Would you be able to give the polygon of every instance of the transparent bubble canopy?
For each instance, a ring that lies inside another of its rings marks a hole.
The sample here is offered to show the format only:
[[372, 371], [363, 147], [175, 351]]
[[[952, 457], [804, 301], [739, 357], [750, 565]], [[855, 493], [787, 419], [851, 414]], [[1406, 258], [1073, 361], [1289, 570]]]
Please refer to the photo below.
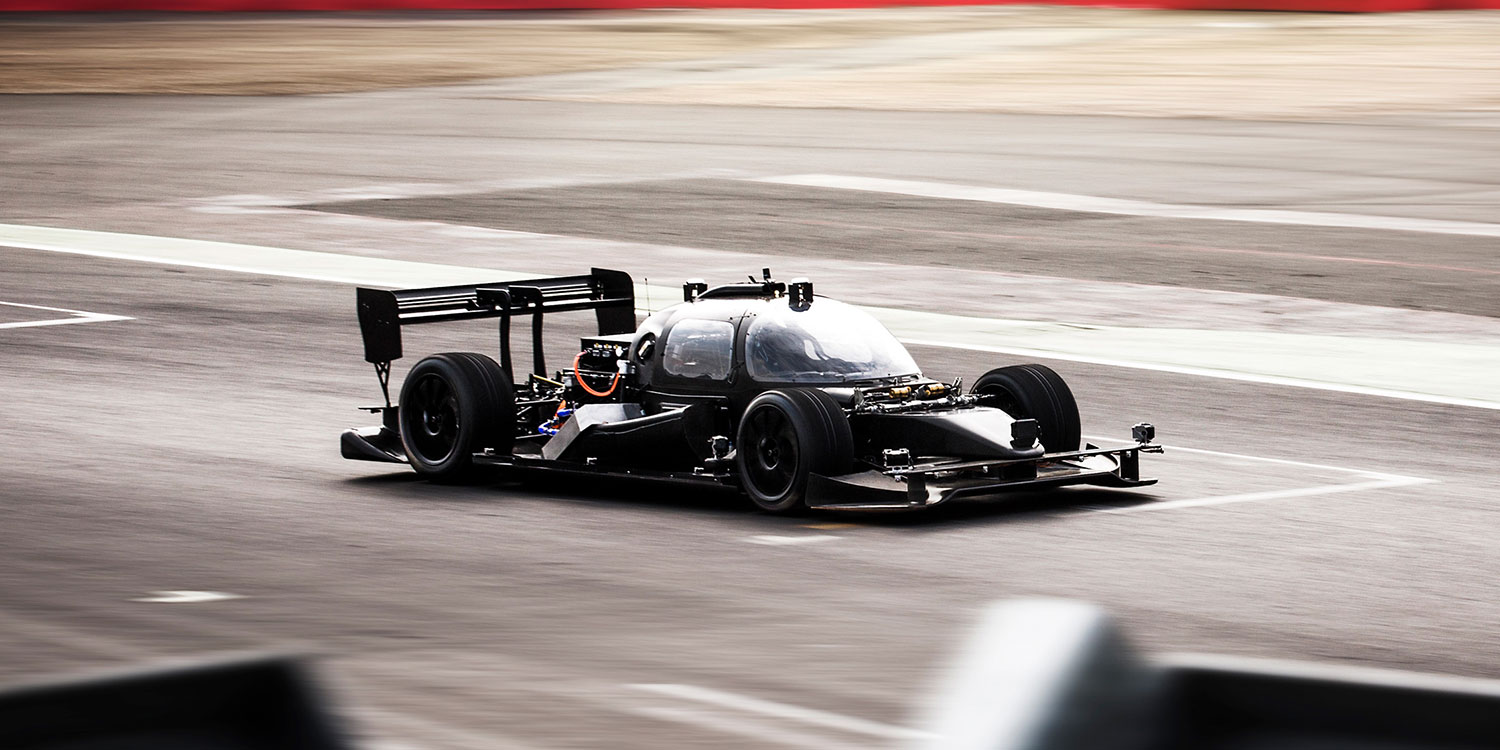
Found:
[[760, 381], [826, 384], [919, 375], [919, 369], [909, 353], [882, 324], [866, 313], [852, 306], [828, 299], [819, 298], [802, 310], [774, 303], [759, 312], [746, 333], [746, 362], [749, 374]]

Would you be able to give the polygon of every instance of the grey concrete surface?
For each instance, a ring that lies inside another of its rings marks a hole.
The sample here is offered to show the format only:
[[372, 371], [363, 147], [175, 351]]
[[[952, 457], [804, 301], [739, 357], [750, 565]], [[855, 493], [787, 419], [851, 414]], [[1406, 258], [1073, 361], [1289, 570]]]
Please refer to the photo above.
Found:
[[[428, 486], [400, 469], [338, 459], [336, 433], [368, 418], [352, 408], [378, 398], [373, 377], [359, 355], [351, 289], [335, 284], [0, 248], [0, 300], [129, 316], [133, 320], [0, 330], [6, 471], [0, 473], [0, 675], [17, 677], [208, 651], [272, 647], [316, 652], [372, 747], [845, 747], [893, 744], [949, 650], [987, 601], [1020, 593], [1090, 599], [1116, 610], [1147, 648], [1284, 656], [1491, 676], [1500, 674], [1490, 571], [1497, 569], [1493, 412], [1057, 361], [1080, 397], [1087, 434], [1119, 435], [1141, 418], [1156, 422], [1167, 445], [1414, 475], [1434, 484], [1122, 515], [1099, 512], [1161, 501], [1357, 482], [1339, 471], [1180, 451], [1149, 460], [1163, 484], [1143, 492], [1082, 490], [960, 506], [922, 519], [768, 518], [732, 496], [572, 484]], [[588, 265], [593, 239], [556, 238], [546, 259], [508, 258], [502, 240], [404, 245], [414, 225], [254, 206], [326, 203], [396, 183], [443, 192], [495, 193], [491, 180], [554, 181], [510, 214], [470, 198], [429, 201], [405, 217], [653, 242], [747, 258], [747, 233], [766, 234], [766, 261], [906, 258], [913, 232], [800, 232], [775, 218], [888, 214], [923, 232], [922, 255], [888, 293], [991, 265], [992, 259], [943, 232], [993, 232], [998, 218], [968, 208], [871, 196], [773, 196], [696, 181], [621, 185], [618, 191], [561, 184], [818, 171], [918, 178], [1152, 200], [1493, 220], [1494, 169], [1493, 133], [1451, 124], [1289, 124], [750, 110], [475, 101], [416, 91], [399, 95], [254, 99], [11, 97], [0, 101], [0, 220], [463, 263], [488, 253], [496, 267]], [[1403, 233], [1362, 235], [1165, 222], [1129, 222], [1112, 230], [1138, 242], [1244, 241], [1289, 253], [1248, 268], [1217, 256], [1127, 256], [1176, 283], [1215, 291], [1231, 273], [1254, 291], [1494, 315], [1490, 276], [1335, 265], [1323, 282], [1300, 281], [1304, 254], [1353, 252], [1494, 270], [1491, 244]], [[1105, 236], [1006, 211], [1036, 234], [1026, 272], [1115, 282], [1154, 280], [1139, 266], [1117, 274], [1086, 269], [1089, 254], [1113, 254]], [[881, 723], [862, 731], [652, 693], [635, 684], [684, 684]], [[926, 347], [914, 352], [933, 375], [973, 377], [1006, 357]], [[490, 330], [422, 330], [423, 350], [488, 349]], [[221, 590], [247, 598], [190, 605], [133, 601], [157, 590]], [[981, 302], [930, 295], [918, 304], [937, 311], [972, 311]], [[871, 280], [830, 270], [831, 283], [874, 295]], [[761, 537], [829, 537], [800, 544], [757, 544]], [[582, 327], [556, 326], [556, 354]], [[1432, 284], [1431, 300], [1402, 296]]]

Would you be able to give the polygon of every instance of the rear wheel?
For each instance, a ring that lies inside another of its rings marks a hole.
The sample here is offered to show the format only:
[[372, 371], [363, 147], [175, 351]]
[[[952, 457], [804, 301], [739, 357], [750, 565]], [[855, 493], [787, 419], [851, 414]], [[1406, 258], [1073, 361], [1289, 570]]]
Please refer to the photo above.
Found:
[[813, 473], [829, 476], [847, 473], [853, 465], [854, 443], [847, 416], [835, 400], [824, 391], [812, 389], [770, 390], [755, 398], [746, 409], [740, 423], [736, 444], [736, 460], [744, 490], [758, 507], [771, 512], [790, 512], [804, 507], [808, 478]]
[[440, 481], [461, 479], [471, 473], [473, 452], [489, 448], [505, 454], [511, 451], [515, 434], [515, 406], [513, 388], [502, 369], [490, 358], [478, 353], [458, 352], [433, 355], [418, 362], [407, 375], [399, 398], [399, 422], [402, 441], [410, 464], [421, 475]]
[[1017, 419], [1036, 419], [1041, 429], [1040, 441], [1048, 453], [1078, 450], [1081, 439], [1081, 424], [1076, 401], [1070, 389], [1060, 376], [1050, 368], [1039, 364], [1023, 364], [994, 369], [986, 373], [977, 380], [971, 391], [976, 394], [988, 397], [985, 403], [1002, 409]]

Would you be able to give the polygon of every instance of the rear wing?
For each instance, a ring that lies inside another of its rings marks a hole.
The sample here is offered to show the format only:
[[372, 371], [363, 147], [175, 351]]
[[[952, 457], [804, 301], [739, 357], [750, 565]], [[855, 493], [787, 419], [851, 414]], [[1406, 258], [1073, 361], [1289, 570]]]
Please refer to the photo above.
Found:
[[546, 376], [542, 339], [542, 319], [545, 314], [595, 309], [600, 336], [635, 331], [634, 284], [629, 274], [620, 271], [594, 268], [590, 274], [471, 285], [399, 290], [361, 288], [357, 290], [358, 315], [366, 360], [388, 373], [390, 362], [403, 357], [401, 328], [408, 325], [487, 318], [500, 318], [500, 362], [509, 377], [514, 378], [509, 341], [510, 318], [519, 315], [532, 315], [532, 343], [534, 372]]

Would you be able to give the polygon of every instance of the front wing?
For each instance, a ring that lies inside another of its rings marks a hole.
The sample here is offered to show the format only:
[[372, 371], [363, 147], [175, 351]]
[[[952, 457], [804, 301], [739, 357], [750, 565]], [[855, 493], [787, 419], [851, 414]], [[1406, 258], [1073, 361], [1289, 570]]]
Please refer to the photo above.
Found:
[[[911, 511], [931, 508], [959, 497], [980, 496], [1080, 484], [1127, 488], [1154, 485], [1158, 480], [1139, 476], [1139, 454], [1162, 452], [1160, 445], [1140, 443], [1125, 447], [1104, 449], [1089, 444], [1084, 450], [1049, 454], [1034, 459], [932, 462], [834, 476], [810, 475], [806, 501], [809, 507], [819, 510], [874, 511]], [[740, 485], [727, 460], [717, 471], [701, 468], [691, 471], [657, 471], [590, 463], [567, 462], [534, 457], [475, 454], [475, 463], [517, 470], [734, 488]]]
[[1162, 447], [1149, 443], [1138, 443], [1126, 447], [1106, 449], [1087, 444], [1084, 450], [1048, 454], [1032, 459], [933, 462], [834, 476], [812, 475], [808, 488], [807, 503], [811, 508], [824, 510], [903, 511], [930, 508], [960, 497], [989, 495], [1079, 484], [1130, 488], [1155, 484], [1157, 479], [1140, 477], [1139, 459], [1140, 453], [1161, 453]]

